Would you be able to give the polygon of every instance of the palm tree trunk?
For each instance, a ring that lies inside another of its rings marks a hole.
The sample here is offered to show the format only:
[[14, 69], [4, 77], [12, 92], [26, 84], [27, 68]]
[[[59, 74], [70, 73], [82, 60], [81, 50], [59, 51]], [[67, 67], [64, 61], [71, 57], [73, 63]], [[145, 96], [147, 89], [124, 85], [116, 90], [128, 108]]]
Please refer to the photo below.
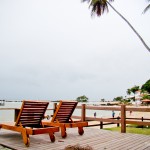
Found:
[[120, 16], [131, 28], [134, 32], [139, 38], [148, 51], [150, 52], [150, 49], [143, 39], [139, 34], [130, 23], [127, 19], [118, 12], [107, 0], [107, 4]]

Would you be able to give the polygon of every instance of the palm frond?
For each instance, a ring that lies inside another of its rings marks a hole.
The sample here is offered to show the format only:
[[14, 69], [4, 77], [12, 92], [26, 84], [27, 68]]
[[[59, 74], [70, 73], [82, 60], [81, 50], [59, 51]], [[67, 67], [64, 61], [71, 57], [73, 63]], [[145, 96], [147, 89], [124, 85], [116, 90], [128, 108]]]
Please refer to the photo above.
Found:
[[[100, 16], [104, 13], [109, 11], [108, 8], [107, 2], [108, 0], [91, 0], [90, 5], [91, 8], [92, 6], [91, 15], [93, 16], [95, 14], [98, 16]], [[109, 0], [110, 2], [115, 1], [113, 0]]]

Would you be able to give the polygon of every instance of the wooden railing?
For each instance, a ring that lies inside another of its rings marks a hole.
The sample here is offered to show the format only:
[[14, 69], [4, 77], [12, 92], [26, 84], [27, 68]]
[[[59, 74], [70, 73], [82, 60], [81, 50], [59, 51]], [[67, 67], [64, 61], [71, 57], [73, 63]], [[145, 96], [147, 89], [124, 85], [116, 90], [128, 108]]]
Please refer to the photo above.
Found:
[[[103, 128], [103, 125], [112, 124], [117, 124], [117, 126], [121, 125], [121, 133], [126, 133], [126, 125], [129, 124], [133, 124], [145, 126], [147, 125], [150, 126], [150, 118], [128, 118], [126, 117], [126, 113], [127, 111], [138, 112], [150, 112], [150, 108], [146, 107], [145, 108], [141, 107], [130, 107], [125, 105], [117, 106], [88, 106], [85, 104], [80, 105], [82, 106], [77, 106], [76, 109], [81, 109], [81, 116], [72, 116], [72, 118], [79, 119], [83, 121], [99, 121], [100, 123], [100, 128]], [[120, 111], [120, 116], [113, 118], [98, 118], [90, 117], [86, 115], [86, 110], [98, 110], [115, 111]], [[55, 112], [56, 104], [56, 103], [54, 103], [54, 110]], [[96, 127], [99, 124], [95, 124]], [[93, 124], [92, 126], [94, 126]]]
[[[150, 112], [150, 108], [146, 107], [145, 108], [141, 107], [129, 107], [125, 105], [117, 106], [88, 106], [84, 104], [81, 105], [83, 106], [77, 106], [77, 109], [81, 109], [81, 117], [77, 116], [73, 116], [73, 118], [79, 119], [79, 118], [83, 121], [99, 121], [100, 123], [100, 125], [101, 129], [104, 123], [104, 122], [108, 122], [106, 124], [110, 123], [114, 123], [118, 125], [117, 126], [121, 125], [121, 133], [126, 133], [126, 125], [129, 124], [135, 124], [137, 125], [148, 126], [146, 125], [150, 126], [150, 118], [142, 118], [144, 117], [140, 118], [126, 118], [126, 113], [127, 111], [138, 112]], [[98, 110], [115, 111], [120, 111], [120, 117], [114, 118], [98, 118], [90, 117], [86, 116], [86, 110], [89, 110], [87, 109], [92, 110]]]
[[[95, 124], [95, 126], [98, 125], [101, 127], [99, 128], [103, 128], [103, 125], [110, 124], [117, 124], [117, 126], [121, 125], [121, 133], [126, 133], [126, 125], [129, 124], [134, 124], [142, 126], [150, 126], [150, 118], [128, 118], [126, 117], [126, 113], [127, 111], [138, 112], [150, 112], [150, 108], [142, 107], [129, 107], [125, 105], [117, 106], [89, 106], [85, 104], [80, 105], [82, 106], [77, 106], [76, 109], [80, 109], [81, 111], [81, 116], [72, 116], [72, 118], [79, 119], [83, 121], [96, 121], [100, 122], [99, 124]], [[95, 117], [97, 118], [87, 116], [86, 114], [86, 110], [97, 110], [114, 111], [120, 111], [120, 116], [118, 117], [113, 118], [109, 118]], [[0, 110], [7, 110], [14, 109], [14, 120], [16, 120], [16, 118], [18, 115], [20, 109], [16, 108], [0, 108]], [[57, 103], [54, 103], [54, 105], [52, 109], [47, 109], [49, 110], [53, 110], [53, 112], [55, 111]]]

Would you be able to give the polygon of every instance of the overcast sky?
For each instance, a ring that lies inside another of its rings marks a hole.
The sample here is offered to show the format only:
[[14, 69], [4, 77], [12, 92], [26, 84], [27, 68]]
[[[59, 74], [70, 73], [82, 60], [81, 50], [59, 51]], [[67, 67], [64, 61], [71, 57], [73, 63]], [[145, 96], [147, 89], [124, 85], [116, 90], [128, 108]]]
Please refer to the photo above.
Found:
[[[0, 0], [0, 99], [13, 100], [31, 99], [48, 100], [56, 100], [61, 99], [66, 100], [71, 99], [75, 99], [79, 96], [86, 95], [90, 101], [97, 101], [103, 98], [107, 100], [111, 100], [115, 97], [120, 96], [125, 96], [127, 89], [137, 85], [141, 86], [143, 84], [150, 78], [150, 52], [145, 48], [137, 37], [125, 22], [110, 8], [108, 13], [99, 18], [97, 17], [91, 18], [90, 11], [87, 3], [83, 3], [79, 0], [60, 0], [56, 1], [52, 0]], [[143, 15], [142, 11], [149, 4], [144, 0], [115, 0], [112, 4], [116, 9], [124, 15], [141, 35], [147, 44], [150, 46], [150, 11]]]

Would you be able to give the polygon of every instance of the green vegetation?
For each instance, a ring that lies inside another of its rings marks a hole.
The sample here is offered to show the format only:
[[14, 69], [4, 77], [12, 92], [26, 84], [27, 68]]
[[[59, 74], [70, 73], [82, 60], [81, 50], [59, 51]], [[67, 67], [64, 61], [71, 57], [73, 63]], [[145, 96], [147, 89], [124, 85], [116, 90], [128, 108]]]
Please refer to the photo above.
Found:
[[129, 89], [127, 89], [127, 93], [129, 96], [132, 92], [134, 95], [134, 99], [133, 99], [135, 102], [135, 93], [140, 90], [140, 87], [135, 85], [135, 86]]
[[142, 85], [141, 89], [144, 93], [145, 91], [149, 93], [150, 93], [150, 80], [149, 80], [144, 84]]
[[75, 99], [79, 102], [88, 102], [88, 98], [84, 95], [82, 96], [77, 97], [77, 99]]
[[143, 98], [143, 100], [146, 99], [150, 99], [150, 79], [144, 83], [140, 88], [140, 86], [136, 86], [136, 85], [126, 90], [128, 91], [126, 91], [127, 95], [135, 94], [134, 95], [134, 96], [127, 98], [125, 97], [124, 99], [123, 96], [119, 96], [114, 98], [113, 101], [121, 102], [119, 103], [122, 104], [131, 104], [131, 101], [135, 101], [135, 96], [136, 92], [140, 92], [141, 101]]
[[144, 94], [143, 97], [143, 99], [150, 99], [150, 95], [146, 94]]
[[113, 101], [121, 102], [119, 103], [121, 104], [129, 104], [130, 103], [130, 99], [123, 99], [123, 97], [121, 96], [119, 96], [113, 99]]
[[[126, 133], [142, 134], [146, 135], [150, 135], [150, 127], [143, 127], [143, 128], [136, 125], [128, 125], [126, 128]], [[121, 128], [119, 127], [115, 127], [111, 128], [103, 128], [106, 130], [115, 131], [120, 132], [121, 130]]]

